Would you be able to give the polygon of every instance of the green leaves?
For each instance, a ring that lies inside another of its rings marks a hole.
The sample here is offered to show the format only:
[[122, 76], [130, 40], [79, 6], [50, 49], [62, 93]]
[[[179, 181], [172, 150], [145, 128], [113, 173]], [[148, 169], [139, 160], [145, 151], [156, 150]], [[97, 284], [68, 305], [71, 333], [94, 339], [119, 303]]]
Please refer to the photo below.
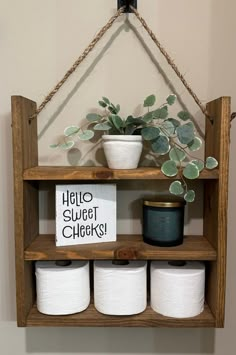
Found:
[[108, 105], [110, 105], [110, 100], [108, 98], [104, 97], [102, 97], [103, 101], [104, 102]]
[[103, 108], [107, 108], [109, 111], [110, 112], [115, 115], [120, 111], [120, 106], [119, 104], [115, 106], [107, 97], [102, 97], [102, 100], [98, 101], [99, 105]]
[[61, 148], [64, 150], [68, 150], [72, 148], [74, 146], [75, 142], [73, 141], [67, 141], [69, 142], [65, 142], [60, 145], [60, 149]]
[[89, 113], [86, 117], [86, 119], [90, 122], [95, 122], [101, 120], [102, 116], [98, 114], [94, 113]]
[[149, 123], [153, 120], [153, 112], [149, 112], [143, 116], [142, 119], [144, 122]]
[[186, 121], [191, 119], [191, 115], [186, 111], [180, 111], [177, 116], [181, 119], [181, 120]]
[[80, 128], [76, 126], [69, 126], [67, 127], [66, 127], [64, 131], [64, 135], [67, 137], [77, 134], [79, 132]]
[[[65, 150], [71, 149], [77, 140], [87, 141], [93, 137], [95, 131], [102, 131], [108, 134], [129, 135], [136, 134], [141, 135], [143, 139], [149, 143], [152, 151], [158, 155], [164, 155], [170, 153], [167, 162], [161, 159], [161, 170], [163, 174], [169, 177], [175, 177], [169, 187], [169, 192], [178, 196], [182, 195], [187, 202], [192, 202], [195, 198], [195, 191], [187, 189], [188, 179], [192, 180], [198, 178], [200, 173], [204, 168], [213, 169], [217, 167], [218, 163], [216, 159], [212, 157], [207, 157], [205, 162], [200, 159], [192, 157], [193, 153], [202, 147], [202, 140], [198, 137], [194, 135], [196, 131], [190, 115], [187, 111], [179, 111], [176, 118], [170, 118], [168, 111], [175, 102], [177, 98], [175, 94], [170, 94], [166, 99], [166, 103], [160, 107], [147, 110], [148, 112], [138, 117], [134, 117], [130, 115], [124, 120], [120, 114], [120, 104], [114, 105], [109, 98], [103, 96], [99, 103], [101, 112], [91, 113], [87, 113], [87, 126], [91, 129], [82, 129], [76, 125], [72, 125], [65, 128], [64, 133], [64, 138], [56, 144], [52, 144], [50, 148], [61, 148]], [[144, 101], [143, 106], [149, 108], [155, 105], [156, 101], [155, 95], [149, 95]], [[188, 159], [189, 160], [184, 168], [182, 162]], [[179, 176], [176, 182], [176, 176]]]
[[153, 112], [153, 118], [156, 119], [166, 119], [168, 116], [168, 108], [167, 106], [163, 106], [163, 107], [158, 109], [154, 111]]
[[194, 133], [194, 127], [191, 123], [187, 123], [187, 124], [182, 125], [178, 127], [177, 128], [176, 130], [178, 138], [180, 142], [180, 143], [185, 144], [190, 144], [194, 139], [195, 138]]
[[201, 148], [202, 144], [202, 140], [198, 137], [195, 137], [193, 141], [188, 144], [188, 147], [190, 151], [197, 151]]
[[193, 202], [194, 202], [195, 198], [195, 191], [193, 190], [189, 190], [185, 193], [184, 197], [185, 201], [190, 203]]
[[147, 128], [143, 128], [141, 132], [143, 138], [148, 141], [156, 139], [158, 136], [159, 138], [160, 133], [160, 129], [155, 127], [145, 127]]
[[175, 132], [175, 127], [171, 121], [167, 120], [165, 120], [162, 125], [161, 128], [162, 126], [162, 130], [165, 135], [172, 136]]
[[189, 162], [183, 170], [183, 175], [188, 179], [195, 179], [199, 177], [199, 170], [195, 163]]
[[168, 105], [173, 105], [175, 103], [176, 99], [176, 95], [172, 94], [168, 96], [166, 102], [167, 100]]
[[170, 186], [169, 188], [169, 192], [175, 195], [182, 195], [184, 193], [184, 189], [181, 182], [179, 181], [174, 181]]
[[107, 104], [106, 103], [102, 101], [98, 101], [98, 102], [101, 107], [106, 108], [107, 106]]
[[215, 158], [211, 157], [207, 157], [206, 162], [206, 168], [211, 170], [212, 169], [216, 168], [218, 166], [218, 162]]
[[118, 103], [116, 106], [116, 113], [118, 114], [120, 110], [120, 105]]
[[175, 147], [173, 147], [170, 151], [169, 155], [170, 159], [178, 163], [182, 161], [186, 158], [186, 154], [182, 149]]
[[165, 162], [162, 165], [161, 170], [165, 176], [172, 177], [177, 175], [178, 171], [178, 169], [175, 162], [171, 160], [169, 160]]
[[156, 99], [155, 95], [151, 95], [147, 97], [144, 101], [144, 102], [143, 106], [146, 107], [150, 107], [154, 105], [156, 101]]
[[112, 127], [110, 123], [109, 122], [105, 122], [103, 123], [99, 123], [94, 126], [93, 129], [99, 131], [106, 131], [111, 129]]
[[114, 126], [117, 130], [121, 132], [121, 128], [123, 127], [123, 120], [117, 115], [114, 115], [110, 116], [110, 121]]
[[83, 130], [85, 131], [80, 130], [82, 131], [78, 134], [78, 138], [81, 140], [85, 141], [90, 139], [94, 137], [94, 132], [90, 130]]
[[159, 136], [158, 138], [153, 141], [151, 146], [153, 151], [154, 152], [159, 154], [160, 155], [164, 155], [169, 152], [170, 148], [169, 141], [167, 137], [165, 136]]
[[168, 118], [168, 121], [172, 123], [175, 128], [176, 129], [179, 125], [180, 127], [180, 122], [177, 120], [173, 118]]
[[201, 172], [204, 168], [204, 162], [200, 160], [192, 160], [191, 163], [195, 164], [198, 168], [199, 172]]

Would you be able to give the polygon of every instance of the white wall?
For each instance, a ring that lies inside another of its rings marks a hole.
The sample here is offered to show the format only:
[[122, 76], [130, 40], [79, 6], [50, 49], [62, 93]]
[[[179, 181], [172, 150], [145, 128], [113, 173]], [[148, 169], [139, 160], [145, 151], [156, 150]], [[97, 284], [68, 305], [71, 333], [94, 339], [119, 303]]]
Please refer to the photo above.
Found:
[[[0, 0], [0, 7], [0, 94], [0, 233], [1, 238], [0, 263], [0, 277], [1, 281], [0, 294], [0, 338], [1, 354], [71, 354], [204, 354], [231, 355], [235, 354], [235, 335], [236, 289], [234, 279], [235, 262], [234, 253], [236, 245], [234, 234], [235, 225], [233, 212], [236, 208], [234, 197], [234, 186], [236, 166], [231, 153], [230, 169], [227, 302], [226, 309], [226, 326], [224, 330], [190, 329], [100, 329], [82, 328], [61, 329], [55, 328], [16, 329], [15, 316], [14, 255], [12, 158], [10, 116], [10, 96], [16, 94], [28, 97], [40, 103], [44, 97], [63, 75], [100, 28], [115, 11], [116, 1], [112, 0], [56, 0]], [[202, 123], [200, 111], [146, 35], [139, 23], [130, 16], [135, 32], [120, 19], [52, 102], [39, 119], [39, 143], [41, 164], [68, 164], [68, 156], [50, 151], [48, 145], [60, 135], [65, 125], [80, 121], [102, 95], [106, 95], [122, 105], [124, 112], [141, 109], [138, 105], [148, 93], [156, 93], [161, 104], [167, 93], [175, 91], [182, 97], [179, 106], [184, 104]], [[234, 16], [236, 9], [236, 3], [232, 0], [139, 0], [139, 10], [174, 58], [190, 83], [201, 99], [206, 102], [219, 96], [228, 95], [232, 96], [232, 109], [236, 111], [236, 91], [234, 87], [235, 67], [234, 61], [236, 50]], [[79, 164], [99, 163], [94, 151], [87, 153], [92, 146], [86, 145], [82, 147]], [[235, 150], [236, 127], [233, 122], [231, 132], [231, 152]], [[167, 83], [162, 72], [168, 77]]]

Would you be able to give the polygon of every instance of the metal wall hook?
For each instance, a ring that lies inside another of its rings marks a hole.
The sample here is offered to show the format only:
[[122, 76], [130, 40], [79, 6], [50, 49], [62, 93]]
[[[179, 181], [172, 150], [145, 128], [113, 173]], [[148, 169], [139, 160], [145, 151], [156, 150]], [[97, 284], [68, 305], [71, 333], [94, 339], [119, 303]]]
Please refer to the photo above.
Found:
[[131, 6], [135, 8], [136, 10], [137, 8], [137, 0], [117, 0], [117, 8], [120, 9], [120, 8], [125, 6], [126, 7], [124, 11], [124, 13], [131, 13], [133, 12], [131, 8], [129, 7]]

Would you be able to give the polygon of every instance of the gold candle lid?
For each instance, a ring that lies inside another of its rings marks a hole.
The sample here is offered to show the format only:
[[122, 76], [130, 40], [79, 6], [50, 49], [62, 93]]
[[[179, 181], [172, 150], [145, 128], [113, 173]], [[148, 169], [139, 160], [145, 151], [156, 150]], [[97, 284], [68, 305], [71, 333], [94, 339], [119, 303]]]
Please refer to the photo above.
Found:
[[183, 207], [186, 203], [187, 202], [183, 199], [176, 200], [172, 200], [169, 198], [158, 198], [155, 200], [144, 200], [143, 204], [146, 206], [155, 207], [171, 208], [176, 207]]

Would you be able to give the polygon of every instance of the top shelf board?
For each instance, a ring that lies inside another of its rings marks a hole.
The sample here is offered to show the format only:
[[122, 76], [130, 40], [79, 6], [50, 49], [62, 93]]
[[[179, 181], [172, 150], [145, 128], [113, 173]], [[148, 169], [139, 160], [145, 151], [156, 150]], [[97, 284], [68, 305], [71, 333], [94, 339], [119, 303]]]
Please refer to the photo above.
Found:
[[[164, 175], [159, 168], [153, 167], [142, 167], [132, 170], [115, 170], [104, 167], [76, 167], [70, 166], [66, 167], [52, 166], [37, 166], [32, 168], [24, 170], [23, 177], [24, 180], [91, 180], [159, 180], [168, 180], [169, 178]], [[201, 173], [199, 179], [219, 179], [219, 173], [218, 168], [210, 171], [205, 169]], [[173, 178], [180, 178], [180, 176], [177, 176]]]

